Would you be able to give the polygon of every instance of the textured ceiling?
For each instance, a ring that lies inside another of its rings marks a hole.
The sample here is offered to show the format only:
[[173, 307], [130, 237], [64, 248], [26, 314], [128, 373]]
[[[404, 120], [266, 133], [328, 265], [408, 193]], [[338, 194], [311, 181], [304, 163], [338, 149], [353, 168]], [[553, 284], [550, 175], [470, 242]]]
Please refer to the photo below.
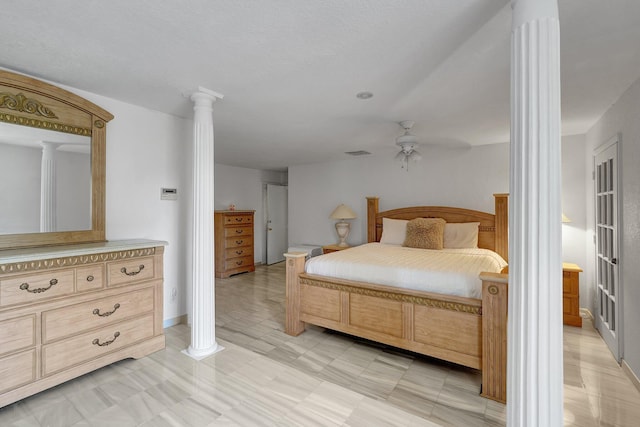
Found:
[[[394, 138], [401, 133], [398, 120], [416, 120], [413, 130], [422, 144], [441, 144], [456, 147], [504, 142], [509, 138], [509, 55], [511, 10], [507, 0], [163, 0], [58, 1], [12, 0], [3, 2], [0, 18], [0, 66], [163, 112], [191, 118], [193, 105], [182, 95], [200, 86], [225, 94], [225, 99], [215, 104], [216, 162], [260, 169], [282, 169], [290, 165], [345, 158], [344, 151], [367, 150], [377, 155], [395, 152]], [[640, 0], [560, 0], [563, 134], [583, 134], [640, 75]], [[375, 93], [370, 100], [358, 100], [355, 93], [366, 90]]]

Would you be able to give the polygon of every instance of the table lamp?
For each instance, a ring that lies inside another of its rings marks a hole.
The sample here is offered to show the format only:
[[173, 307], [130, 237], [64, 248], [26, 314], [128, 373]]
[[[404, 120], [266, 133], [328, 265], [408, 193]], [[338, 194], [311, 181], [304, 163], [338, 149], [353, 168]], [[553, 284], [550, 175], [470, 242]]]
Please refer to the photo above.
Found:
[[349, 246], [346, 241], [350, 231], [350, 224], [344, 220], [350, 219], [354, 219], [357, 217], [353, 210], [344, 204], [340, 204], [332, 213], [330, 216], [331, 219], [336, 219], [340, 220], [335, 224], [336, 231], [340, 240], [339, 241], [338, 246], [343, 247], [347, 247]]

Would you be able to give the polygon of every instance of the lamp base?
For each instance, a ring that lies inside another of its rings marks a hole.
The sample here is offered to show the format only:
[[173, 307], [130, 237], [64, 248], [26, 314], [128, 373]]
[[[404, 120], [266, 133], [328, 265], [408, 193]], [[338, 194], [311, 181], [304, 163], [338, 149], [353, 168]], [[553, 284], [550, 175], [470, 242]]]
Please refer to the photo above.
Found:
[[347, 242], [346, 243], [346, 238], [348, 237], [350, 230], [350, 224], [347, 222], [342, 221], [336, 223], [335, 226], [339, 239], [339, 241], [337, 245], [341, 247], [347, 247], [349, 246]]

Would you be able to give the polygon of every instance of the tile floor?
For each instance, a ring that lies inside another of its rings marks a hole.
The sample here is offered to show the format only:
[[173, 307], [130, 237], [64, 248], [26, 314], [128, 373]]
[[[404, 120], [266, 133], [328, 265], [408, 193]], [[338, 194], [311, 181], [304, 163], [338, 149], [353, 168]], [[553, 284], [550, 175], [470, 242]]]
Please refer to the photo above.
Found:
[[[297, 338], [283, 334], [284, 306], [284, 264], [258, 267], [255, 272], [217, 281], [216, 298], [217, 338], [226, 349], [198, 363], [180, 353], [189, 343], [189, 327], [180, 325], [167, 329], [167, 348], [143, 359], [122, 361], [0, 409], [0, 426], [316, 426], [503, 426], [505, 415], [504, 405], [479, 397], [480, 374], [476, 371], [311, 327]], [[636, 426], [640, 417], [640, 394], [617, 365], [587, 320], [582, 328], [565, 327], [564, 347], [565, 361], [565, 426]]]

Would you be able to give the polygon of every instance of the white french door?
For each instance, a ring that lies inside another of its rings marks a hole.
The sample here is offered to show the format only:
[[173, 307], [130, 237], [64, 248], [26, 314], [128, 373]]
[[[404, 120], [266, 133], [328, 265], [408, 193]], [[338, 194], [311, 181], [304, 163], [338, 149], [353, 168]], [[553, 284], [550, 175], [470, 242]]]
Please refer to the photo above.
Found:
[[596, 327], [618, 362], [620, 361], [620, 341], [621, 297], [621, 289], [619, 277], [618, 218], [618, 158], [618, 140], [616, 138], [595, 151], [594, 159], [595, 173], [595, 210], [596, 256], [596, 312], [595, 317]]

